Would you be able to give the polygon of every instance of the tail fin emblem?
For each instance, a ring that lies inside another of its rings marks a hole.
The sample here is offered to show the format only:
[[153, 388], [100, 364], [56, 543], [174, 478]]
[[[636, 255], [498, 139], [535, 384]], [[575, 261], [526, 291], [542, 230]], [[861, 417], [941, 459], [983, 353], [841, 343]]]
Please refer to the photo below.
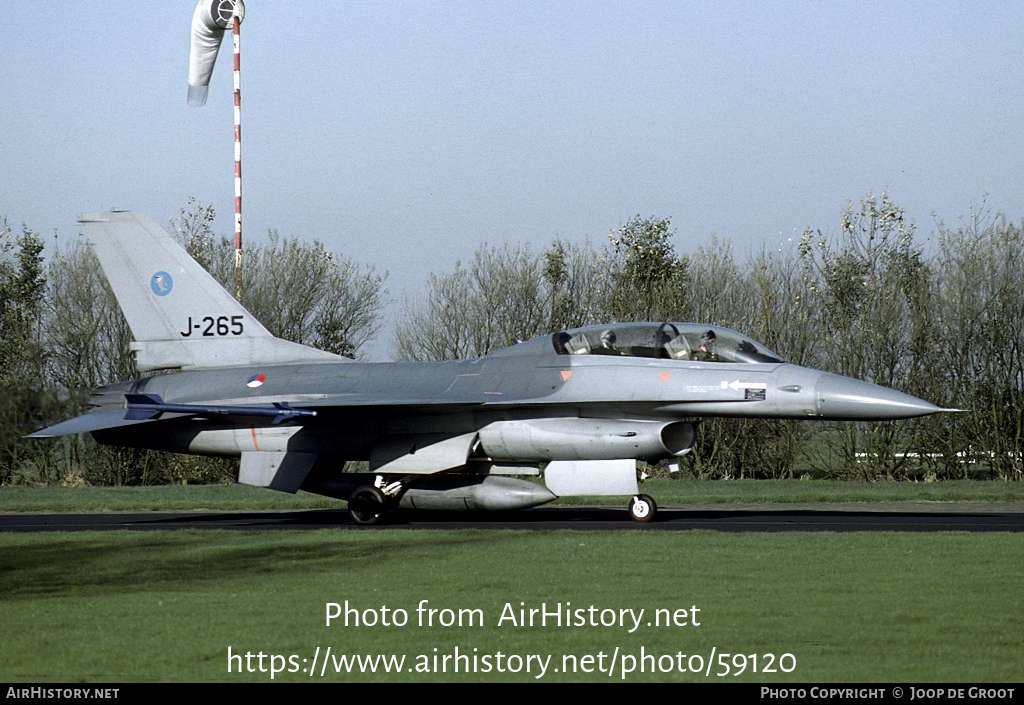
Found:
[[166, 272], [162, 271], [158, 271], [151, 277], [150, 285], [153, 292], [158, 296], [165, 296], [169, 294], [173, 287], [173, 278]]

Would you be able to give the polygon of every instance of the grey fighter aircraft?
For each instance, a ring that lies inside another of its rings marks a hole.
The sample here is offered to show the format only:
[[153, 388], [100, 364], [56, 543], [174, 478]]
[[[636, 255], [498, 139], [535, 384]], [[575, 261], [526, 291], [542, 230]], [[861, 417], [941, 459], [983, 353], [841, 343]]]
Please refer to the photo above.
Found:
[[[630, 516], [641, 523], [655, 517], [655, 500], [639, 492], [636, 461], [677, 460], [691, 449], [699, 419], [708, 416], [851, 420], [903, 419], [943, 411], [921, 399], [861, 381], [794, 365], [742, 334], [715, 326], [673, 322], [619, 323], [555, 332], [474, 359], [437, 363], [360, 363], [274, 337], [146, 214], [113, 210], [79, 217], [130, 325], [141, 379], [104, 385], [93, 392], [88, 413], [33, 434], [37, 438], [90, 432], [100, 443], [185, 453], [240, 457], [239, 482], [293, 493], [300, 489], [345, 500], [356, 523], [377, 523], [393, 508], [493, 510], [521, 509], [571, 495], [628, 495]], [[342, 473], [345, 460], [368, 461], [369, 473]]]

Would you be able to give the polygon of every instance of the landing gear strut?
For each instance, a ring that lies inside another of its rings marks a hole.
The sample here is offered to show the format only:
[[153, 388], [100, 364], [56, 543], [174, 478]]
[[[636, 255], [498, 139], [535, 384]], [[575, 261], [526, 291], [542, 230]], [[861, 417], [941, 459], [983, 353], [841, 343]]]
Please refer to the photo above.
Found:
[[630, 502], [628, 508], [629, 513], [632, 520], [639, 523], [646, 523], [652, 521], [657, 512], [657, 507], [653, 498], [644, 494], [640, 494], [633, 497]]

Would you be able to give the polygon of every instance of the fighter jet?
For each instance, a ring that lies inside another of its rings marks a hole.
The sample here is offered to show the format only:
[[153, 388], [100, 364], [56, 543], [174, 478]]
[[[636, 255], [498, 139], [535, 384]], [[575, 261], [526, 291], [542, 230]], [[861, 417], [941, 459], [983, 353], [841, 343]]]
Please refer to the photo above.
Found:
[[[99, 443], [184, 453], [240, 457], [239, 482], [291, 493], [302, 490], [345, 500], [355, 523], [378, 524], [395, 508], [459, 510], [510, 510], [536, 506], [565, 495], [620, 495], [628, 498], [628, 514], [637, 522], [651, 521], [656, 513], [656, 501], [639, 491], [636, 460], [678, 462], [692, 447], [701, 417], [867, 420], [905, 419], [943, 411], [922, 399], [861, 381], [795, 365], [740, 333], [713, 325], [673, 322], [617, 323], [554, 332], [474, 359], [438, 363], [412, 362], [361, 363], [274, 337], [146, 214], [113, 210], [79, 217], [132, 331], [141, 378], [104, 385], [93, 392], [88, 413], [33, 434], [38, 438], [90, 432]], [[367, 462], [369, 472], [342, 472], [348, 460]]]

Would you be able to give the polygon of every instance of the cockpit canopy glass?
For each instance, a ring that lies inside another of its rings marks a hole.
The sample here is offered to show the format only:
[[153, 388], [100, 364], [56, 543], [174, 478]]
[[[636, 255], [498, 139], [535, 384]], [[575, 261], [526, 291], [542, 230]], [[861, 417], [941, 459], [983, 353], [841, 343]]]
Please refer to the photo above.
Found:
[[702, 324], [669, 322], [655, 323], [627, 323], [588, 327], [556, 332], [551, 339], [555, 352], [564, 355], [607, 355], [716, 362], [755, 363], [782, 363], [781, 358], [760, 344], [732, 330]]

